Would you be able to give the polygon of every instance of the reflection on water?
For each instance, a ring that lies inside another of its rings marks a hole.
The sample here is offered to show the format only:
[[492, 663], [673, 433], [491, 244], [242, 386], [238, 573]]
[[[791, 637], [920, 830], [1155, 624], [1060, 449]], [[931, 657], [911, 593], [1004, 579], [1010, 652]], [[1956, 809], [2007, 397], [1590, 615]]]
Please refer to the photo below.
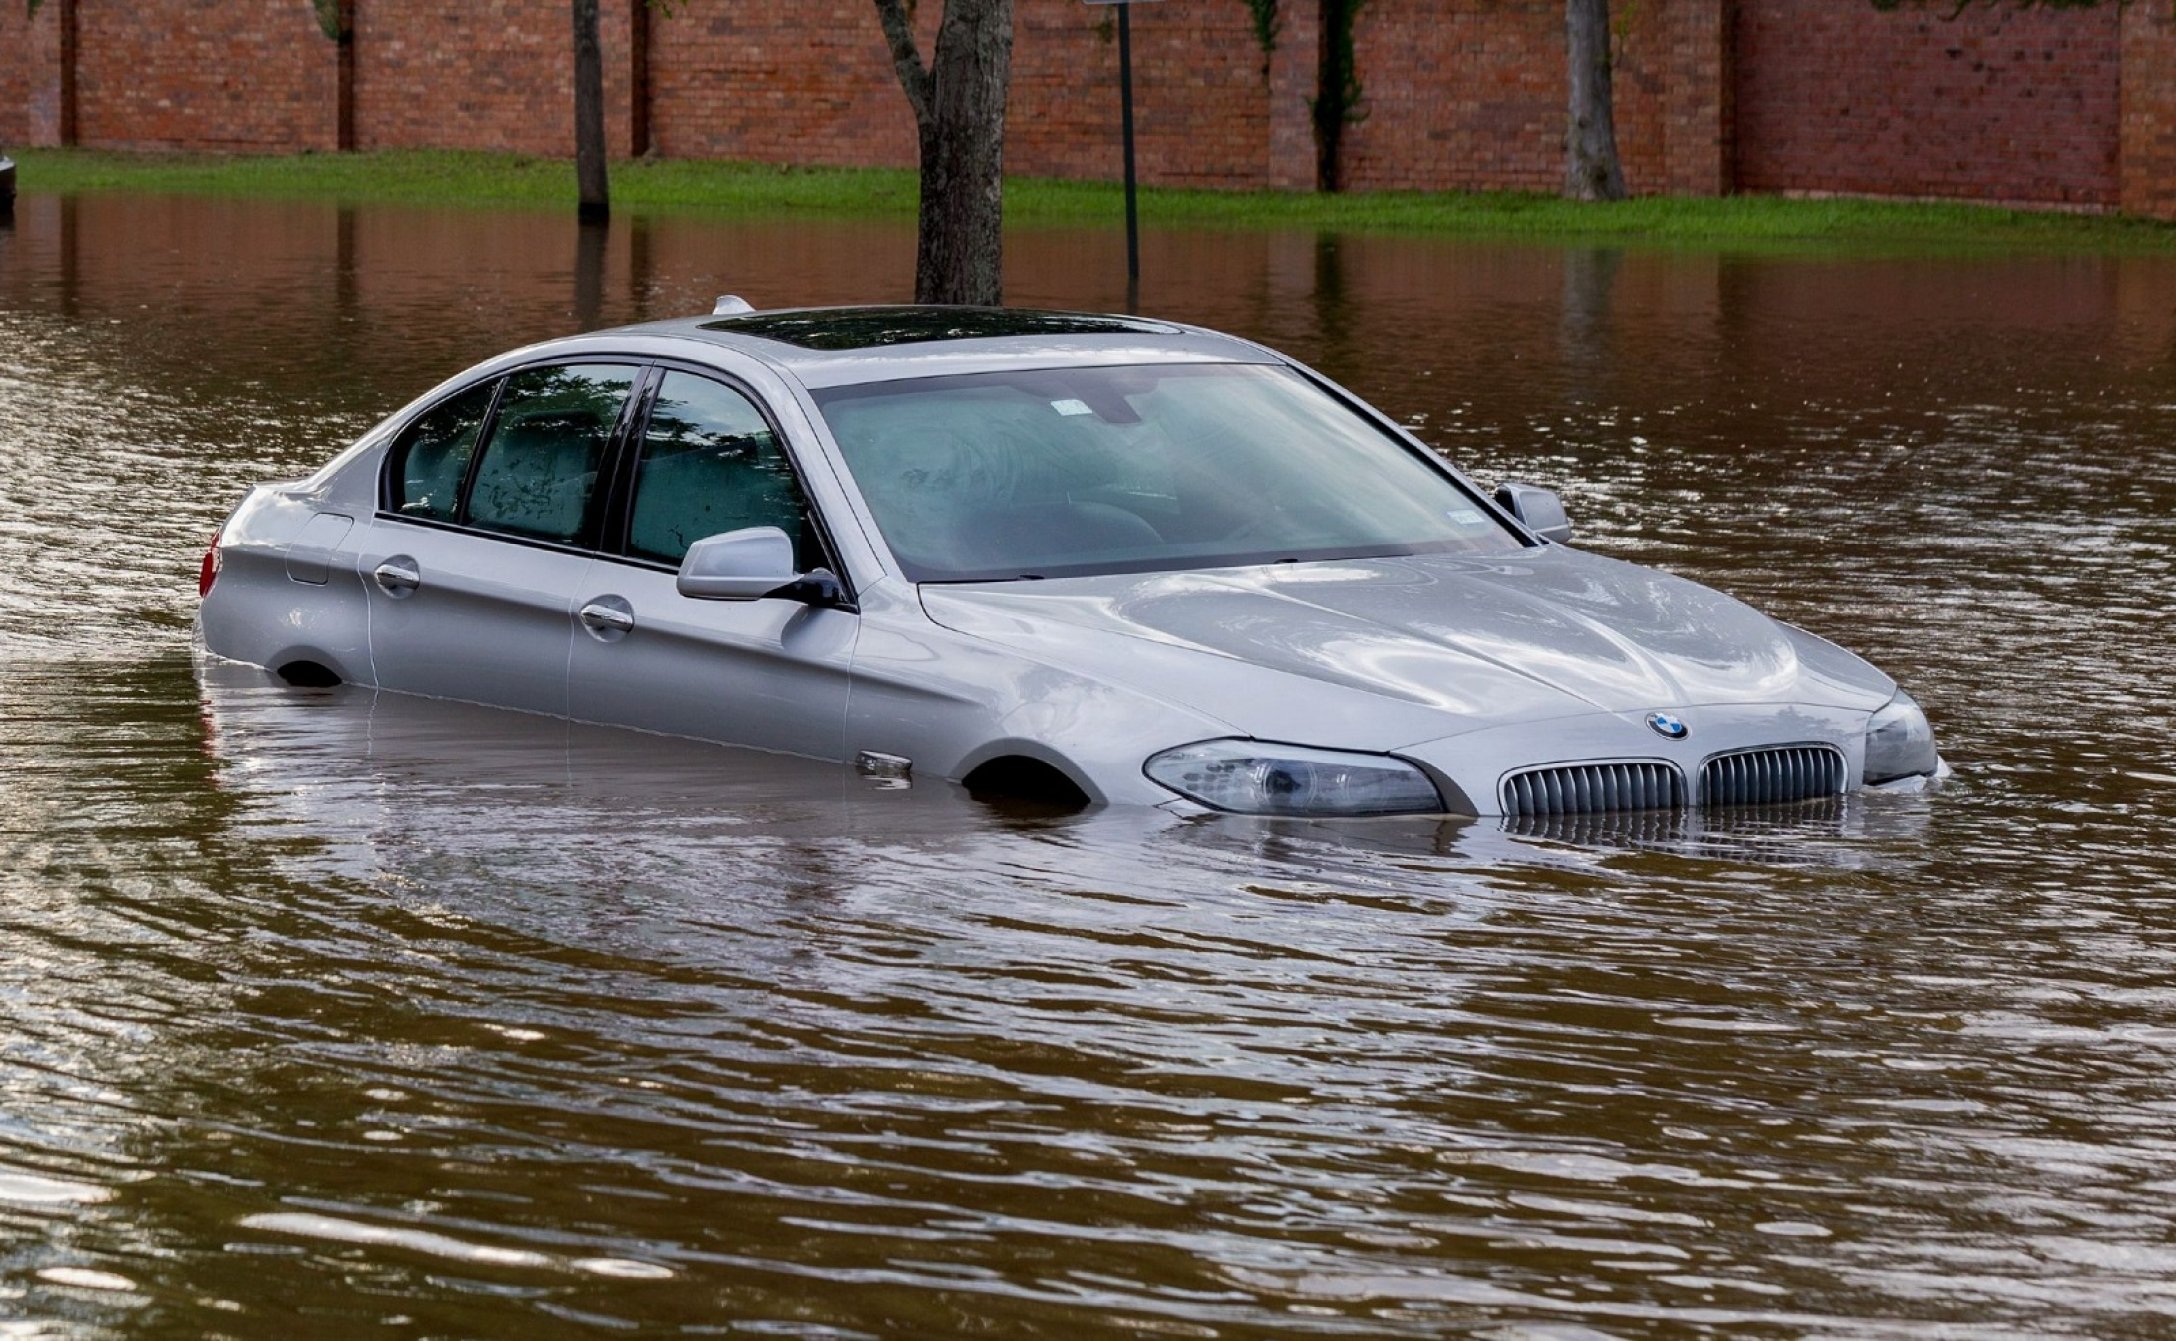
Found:
[[[912, 236], [894, 227], [639, 220], [586, 234], [553, 217], [32, 196], [0, 237], [0, 1251], [0, 1331], [245, 1336], [747, 1330], [768, 1335], [2162, 1335], [2176, 1311], [2176, 941], [2167, 670], [2176, 542], [2176, 262], [2152, 257], [1807, 258], [1470, 247], [1391, 239], [1150, 234], [1143, 308], [1260, 337], [1322, 364], [1477, 471], [1561, 486], [1590, 544], [1716, 584], [1874, 655], [1930, 705], [1961, 773], [1944, 793], [1731, 816], [1620, 817], [1572, 824], [1199, 822], [1125, 810], [1056, 818], [994, 811], [939, 783], [889, 788], [842, 770], [350, 690], [292, 691], [236, 667], [191, 672], [191, 579], [204, 539], [249, 481], [304, 472], [360, 428], [466, 362], [522, 339], [705, 307], [722, 290], [766, 304], [902, 298]], [[1011, 243], [1015, 300], [1110, 309], [1124, 302], [1122, 240], [1030, 232]]]

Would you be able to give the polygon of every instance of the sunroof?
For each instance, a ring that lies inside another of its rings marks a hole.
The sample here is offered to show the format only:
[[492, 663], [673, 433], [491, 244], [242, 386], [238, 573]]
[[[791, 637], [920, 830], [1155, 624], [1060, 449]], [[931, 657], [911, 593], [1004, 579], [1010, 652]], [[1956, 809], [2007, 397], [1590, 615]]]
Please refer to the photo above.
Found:
[[840, 351], [942, 341], [1035, 335], [1108, 334], [1173, 334], [1176, 328], [1154, 322], [1122, 317], [1016, 309], [901, 305], [749, 314], [727, 317], [704, 323], [703, 329], [751, 335], [817, 351]]

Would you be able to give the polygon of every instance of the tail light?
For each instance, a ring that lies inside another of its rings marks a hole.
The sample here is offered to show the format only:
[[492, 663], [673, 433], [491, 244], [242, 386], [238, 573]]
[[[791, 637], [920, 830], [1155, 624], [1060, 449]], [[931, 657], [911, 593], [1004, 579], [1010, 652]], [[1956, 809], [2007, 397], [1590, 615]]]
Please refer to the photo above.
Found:
[[220, 542], [223, 530], [215, 532], [201, 561], [199, 579], [199, 595], [201, 599], [209, 594], [219, 574], [221, 565]]

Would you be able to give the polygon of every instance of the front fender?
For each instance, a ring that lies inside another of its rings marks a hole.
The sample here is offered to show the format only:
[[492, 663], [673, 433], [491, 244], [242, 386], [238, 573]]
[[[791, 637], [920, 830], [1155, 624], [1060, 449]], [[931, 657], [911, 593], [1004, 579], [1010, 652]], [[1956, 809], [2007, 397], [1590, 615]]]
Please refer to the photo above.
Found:
[[867, 751], [907, 758], [917, 774], [959, 781], [981, 764], [1010, 754], [1031, 758], [1061, 770], [1095, 802], [1157, 805], [1173, 798], [1142, 773], [1143, 760], [1160, 750], [1199, 739], [1238, 734], [1230, 724], [1193, 709], [935, 624], [922, 616], [918, 604], [887, 600], [884, 591], [864, 592], [864, 625], [854, 656], [847, 729], [848, 753]]

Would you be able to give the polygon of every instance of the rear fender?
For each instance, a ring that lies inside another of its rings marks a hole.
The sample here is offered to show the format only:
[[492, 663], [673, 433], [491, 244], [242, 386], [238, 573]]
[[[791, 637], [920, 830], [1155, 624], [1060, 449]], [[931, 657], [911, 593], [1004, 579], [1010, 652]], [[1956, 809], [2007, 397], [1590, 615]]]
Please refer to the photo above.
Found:
[[[355, 563], [371, 519], [328, 510], [324, 496], [295, 485], [268, 485], [254, 489], [221, 530], [219, 576], [199, 607], [198, 621], [205, 650], [214, 656], [254, 664], [276, 672], [301, 662], [320, 666], [345, 681], [372, 683], [368, 641], [368, 604]], [[317, 521], [309, 553], [299, 554], [294, 542]], [[338, 517], [352, 523], [342, 529]]]

